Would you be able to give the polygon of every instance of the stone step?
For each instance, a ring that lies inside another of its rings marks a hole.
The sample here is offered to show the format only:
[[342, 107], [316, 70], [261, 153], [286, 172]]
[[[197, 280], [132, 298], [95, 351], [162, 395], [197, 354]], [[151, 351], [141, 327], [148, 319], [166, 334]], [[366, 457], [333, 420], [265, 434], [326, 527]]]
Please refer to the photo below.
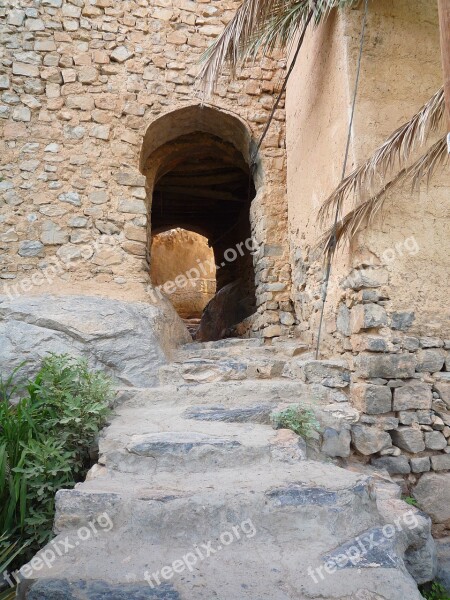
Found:
[[[417, 578], [430, 577], [433, 553], [429, 522], [423, 516], [417, 529], [395, 531], [395, 539], [387, 539], [382, 524], [402, 518], [405, 505], [387, 486], [377, 500], [373, 481], [361, 473], [345, 470], [328, 463], [308, 460], [306, 443], [290, 430], [274, 431], [269, 425], [271, 410], [297, 402], [320, 412], [323, 426], [353, 422], [358, 413], [347, 403], [348, 370], [344, 364], [331, 361], [313, 361], [296, 356], [298, 341], [282, 357], [253, 340], [225, 340], [200, 349], [207, 355], [193, 356], [199, 348], [188, 348], [178, 362], [162, 369], [160, 388], [123, 389], [118, 394], [114, 417], [99, 438], [100, 461], [74, 490], [60, 490], [56, 495], [55, 539], [42, 552], [39, 567], [31, 567], [17, 595], [23, 600], [267, 600], [355, 600], [360, 599], [421, 600], [416, 585], [406, 568]], [[354, 548], [364, 539], [368, 548], [355, 560]], [[336, 566], [343, 555], [348, 557], [345, 565]], [[326, 571], [331, 560], [336, 568]]]
[[[185, 473], [202, 472], [226, 468], [232, 466], [239, 468], [245, 465], [270, 462], [284, 459], [279, 440], [281, 435], [265, 425], [189, 420], [190, 428], [180, 426], [175, 419], [170, 428], [153, 431], [143, 417], [139, 422], [139, 427], [129, 423], [121, 430], [107, 430], [99, 442], [100, 456], [99, 462], [110, 468], [123, 472], [132, 473], [181, 470]], [[289, 454], [295, 452], [297, 460], [306, 456], [306, 446], [303, 440], [297, 436], [293, 436], [288, 450]]]
[[205, 383], [211, 383], [221, 381], [240, 381], [246, 379], [269, 379], [282, 377], [287, 362], [276, 358], [271, 359], [254, 357], [245, 360], [241, 359], [237, 360], [230, 359], [224, 360], [193, 358], [177, 363], [162, 366], [159, 370], [159, 378], [161, 385], [177, 382], [190, 384]]
[[338, 476], [336, 482], [330, 482], [329, 477], [332, 472], [327, 464], [313, 474], [311, 466], [301, 469], [297, 465], [281, 465], [279, 471], [273, 467], [266, 473], [261, 469], [253, 473], [248, 469], [242, 468], [250, 481], [238, 481], [229, 468], [224, 477], [209, 478], [210, 486], [199, 476], [166, 484], [158, 476], [154, 482], [147, 477], [131, 478], [111, 471], [73, 490], [59, 491], [56, 497], [55, 531], [61, 533], [87, 526], [95, 514], [107, 513], [115, 530], [144, 537], [153, 543], [159, 544], [169, 537], [192, 543], [207, 536], [211, 538], [219, 536], [231, 514], [235, 524], [250, 519], [265, 525], [265, 531], [272, 529], [282, 535], [290, 535], [293, 529], [298, 531], [298, 541], [302, 540], [302, 524], [320, 517], [320, 521], [333, 526], [333, 531], [345, 537], [347, 524], [342, 521], [343, 515], [361, 514], [361, 526], [370, 527], [377, 523], [376, 505], [372, 497], [370, 483], [367, 478]]
[[332, 390], [323, 386], [310, 386], [301, 381], [285, 379], [269, 380], [222, 381], [192, 385], [184, 383], [177, 385], [165, 385], [155, 388], [124, 388], [118, 391], [117, 404], [123, 408], [133, 408], [152, 406], [159, 406], [182, 405], [186, 408], [196, 406], [205, 405], [231, 407], [251, 406], [263, 404], [273, 404], [303, 402], [309, 403], [328, 402]]
[[[389, 600], [421, 600], [416, 585], [405, 569], [400, 548], [407, 548], [418, 540], [387, 540], [383, 538], [382, 525], [368, 479], [332, 466], [304, 462], [299, 470], [297, 464], [289, 482], [275, 472], [262, 480], [255, 475], [250, 484], [242, 477], [243, 490], [223, 486], [209, 492], [201, 488], [190, 498], [152, 495], [152, 490], [131, 491], [122, 479], [122, 489], [115, 494], [79, 490], [58, 493], [56, 526], [62, 531], [43, 552], [48, 564], [40, 565], [20, 587], [19, 598], [31, 600], [141, 600], [145, 599], [188, 600], [304, 600], [312, 598], [354, 600], [354, 590], [364, 590], [362, 598], [382, 598]], [[346, 564], [329, 572], [324, 570], [325, 561], [335, 559], [343, 553], [347, 556]], [[363, 543], [363, 552], [355, 558], [354, 549]], [[55, 554], [55, 548], [70, 548], [60, 556]], [[184, 482], [196, 489], [198, 481]]]
[[293, 340], [282, 341], [269, 345], [264, 345], [261, 340], [236, 340], [234, 344], [224, 345], [224, 342], [229, 342], [232, 340], [222, 340], [219, 342], [214, 342], [187, 344], [180, 347], [175, 355], [175, 363], [193, 358], [198, 358], [216, 360], [235, 358], [240, 358], [245, 359], [251, 357], [265, 358], [269, 359], [277, 358], [283, 360], [295, 357], [308, 358], [313, 358], [313, 354], [304, 343]]
[[[113, 544], [96, 544], [84, 559], [73, 563], [69, 567], [44, 571], [46, 578], [36, 573], [36, 580], [27, 582], [28, 592], [23, 583], [18, 598], [22, 600], [257, 600], [376, 600], [423, 600], [416, 585], [401, 565], [392, 564], [387, 551], [378, 554], [378, 563], [373, 562], [368, 568], [343, 568], [330, 575], [325, 572], [318, 545], [313, 542], [303, 547], [292, 541], [274, 539], [262, 544], [241, 534], [241, 538], [228, 546], [208, 540], [200, 541], [196, 547], [186, 547], [181, 544], [167, 548], [122, 538], [114, 543], [122, 548], [121, 560], [115, 555], [106, 564], [97, 557], [105, 555]], [[72, 573], [80, 573], [76, 580]], [[355, 595], [354, 589], [362, 591]]]
[[228, 352], [232, 351], [237, 348], [243, 350], [248, 349], [252, 349], [264, 346], [264, 340], [261, 338], [226, 338], [218, 341], [202, 342], [195, 342], [184, 344], [179, 348], [182, 351], [213, 350], [218, 349]]
[[261, 380], [283, 378], [302, 381], [310, 385], [317, 384], [337, 391], [347, 389], [351, 379], [350, 369], [345, 361], [335, 360], [316, 360], [304, 357], [284, 358], [277, 354], [270, 356], [260, 356], [255, 352], [248, 353], [244, 356], [209, 358], [200, 357], [185, 359], [180, 359], [176, 362], [159, 368], [159, 381], [162, 386], [172, 384], [188, 384], [213, 383], [223, 381], [240, 381], [248, 379], [256, 379]]

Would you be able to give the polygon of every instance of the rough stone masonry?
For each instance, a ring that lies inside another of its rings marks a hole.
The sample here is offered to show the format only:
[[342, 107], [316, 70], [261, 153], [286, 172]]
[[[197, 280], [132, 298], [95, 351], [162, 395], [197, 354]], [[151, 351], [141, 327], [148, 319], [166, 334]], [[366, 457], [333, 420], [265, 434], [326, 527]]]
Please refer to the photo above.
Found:
[[[0, 69], [2, 136], [0, 275], [8, 294], [25, 294], [60, 281], [77, 286], [108, 284], [112, 290], [118, 287], [139, 290], [149, 283], [148, 260], [152, 182], [139, 169], [145, 134], [160, 116], [174, 115], [174, 127], [168, 127], [161, 145], [170, 140], [176, 127], [177, 110], [189, 106], [197, 107], [197, 121], [191, 127], [215, 132], [226, 114], [252, 139], [257, 139], [268, 117], [283, 61], [267, 58], [242, 71], [237, 82], [221, 82], [214, 98], [215, 118], [202, 124], [202, 112], [194, 83], [201, 54], [230, 19], [239, 2], [173, 0], [132, 0], [118, 3], [108, 0], [1, 0], [0, 7], [2, 55]], [[258, 313], [253, 327], [269, 337], [280, 334], [294, 323], [289, 295], [289, 269], [285, 222], [287, 217], [284, 188], [284, 111], [280, 109], [259, 157], [258, 192], [251, 209], [251, 230], [263, 250], [255, 262]], [[46, 274], [53, 261], [59, 266], [49, 282]], [[281, 324], [280, 311], [289, 314]], [[231, 140], [235, 133], [228, 127]]]

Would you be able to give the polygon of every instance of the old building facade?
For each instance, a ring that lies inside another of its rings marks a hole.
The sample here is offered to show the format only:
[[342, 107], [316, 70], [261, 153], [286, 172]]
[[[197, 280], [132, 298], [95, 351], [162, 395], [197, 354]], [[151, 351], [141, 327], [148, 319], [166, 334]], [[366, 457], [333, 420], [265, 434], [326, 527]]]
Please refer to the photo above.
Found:
[[[3, 293], [11, 298], [44, 293], [98, 295], [124, 300], [152, 301], [150, 272], [152, 236], [179, 226], [205, 236], [214, 250], [219, 288], [239, 278], [248, 294], [253, 295], [255, 312], [241, 331], [270, 340], [283, 336], [299, 337], [312, 349], [316, 347], [324, 273], [316, 211], [340, 180], [359, 42], [362, 7], [331, 19], [309, 38], [287, 89], [286, 110], [279, 108], [259, 153], [254, 150], [267, 122], [285, 70], [282, 56], [260, 59], [240, 72], [233, 82], [223, 76], [213, 97], [204, 103], [195, 84], [201, 55], [230, 19], [239, 2], [211, 0], [1, 0], [0, 5], [1, 31], [1, 89], [0, 278]], [[361, 454], [387, 462], [391, 470], [403, 473], [449, 469], [450, 408], [448, 296], [448, 200], [450, 187], [447, 170], [418, 194], [402, 189], [387, 202], [385, 211], [335, 257], [326, 307], [321, 355], [347, 361], [351, 380], [335, 398], [357, 409], [344, 417], [345, 427], [353, 426], [353, 445]], [[411, 116], [441, 86], [437, 9], [425, 0], [371, 3], [348, 170], [362, 162], [392, 131]]]

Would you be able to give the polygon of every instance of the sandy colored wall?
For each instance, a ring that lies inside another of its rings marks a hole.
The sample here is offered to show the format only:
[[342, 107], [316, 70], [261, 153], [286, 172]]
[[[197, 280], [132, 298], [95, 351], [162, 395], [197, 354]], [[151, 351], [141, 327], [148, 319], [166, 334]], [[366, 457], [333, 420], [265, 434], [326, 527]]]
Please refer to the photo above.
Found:
[[[317, 223], [318, 208], [340, 181], [359, 43], [362, 11], [361, 6], [331, 19], [308, 38], [288, 87], [287, 102], [288, 207], [296, 310], [306, 337], [311, 341], [317, 330], [320, 285], [323, 273], [318, 253], [312, 250], [319, 239], [321, 231]], [[336, 330], [336, 309], [343, 294], [342, 281], [352, 268], [373, 265], [386, 286], [388, 315], [397, 312], [414, 313], [410, 333], [446, 336], [450, 333], [448, 318], [448, 273], [449, 261], [448, 228], [450, 183], [448, 170], [434, 179], [428, 190], [423, 186], [420, 194], [404, 190], [396, 191], [386, 202], [385, 210], [348, 246], [338, 253], [334, 263], [326, 312], [327, 347], [335, 347], [340, 335]], [[347, 173], [365, 160], [385, 138], [419, 109], [442, 84], [437, 5], [426, 0], [380, 0], [371, 3]]]
[[[205, 238], [195, 233], [180, 229], [174, 229], [153, 237], [151, 252], [151, 281], [156, 286], [163, 286], [167, 282], [174, 282], [178, 276], [185, 275], [188, 283], [182, 287], [174, 288], [173, 292], [166, 294], [180, 316], [187, 318], [199, 318], [206, 305], [214, 296], [216, 288], [214, 255]], [[201, 277], [196, 277], [199, 272]]]

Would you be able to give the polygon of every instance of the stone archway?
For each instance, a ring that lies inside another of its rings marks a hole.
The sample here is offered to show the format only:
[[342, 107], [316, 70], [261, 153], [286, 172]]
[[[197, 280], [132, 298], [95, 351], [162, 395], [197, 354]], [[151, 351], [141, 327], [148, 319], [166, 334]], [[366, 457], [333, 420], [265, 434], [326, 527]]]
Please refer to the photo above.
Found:
[[249, 167], [251, 138], [248, 128], [237, 117], [210, 107], [196, 105], [174, 111], [156, 120], [146, 132], [141, 155], [141, 171], [146, 176], [150, 208], [149, 237], [149, 250], [152, 235], [177, 227], [193, 231], [205, 236], [213, 250], [216, 264], [217, 289], [221, 298], [216, 307], [220, 314], [214, 314], [214, 320], [220, 323], [220, 330], [206, 333], [207, 338], [219, 338], [226, 329], [256, 312], [256, 307], [253, 230], [250, 215], [251, 204], [256, 194], [255, 184]]

